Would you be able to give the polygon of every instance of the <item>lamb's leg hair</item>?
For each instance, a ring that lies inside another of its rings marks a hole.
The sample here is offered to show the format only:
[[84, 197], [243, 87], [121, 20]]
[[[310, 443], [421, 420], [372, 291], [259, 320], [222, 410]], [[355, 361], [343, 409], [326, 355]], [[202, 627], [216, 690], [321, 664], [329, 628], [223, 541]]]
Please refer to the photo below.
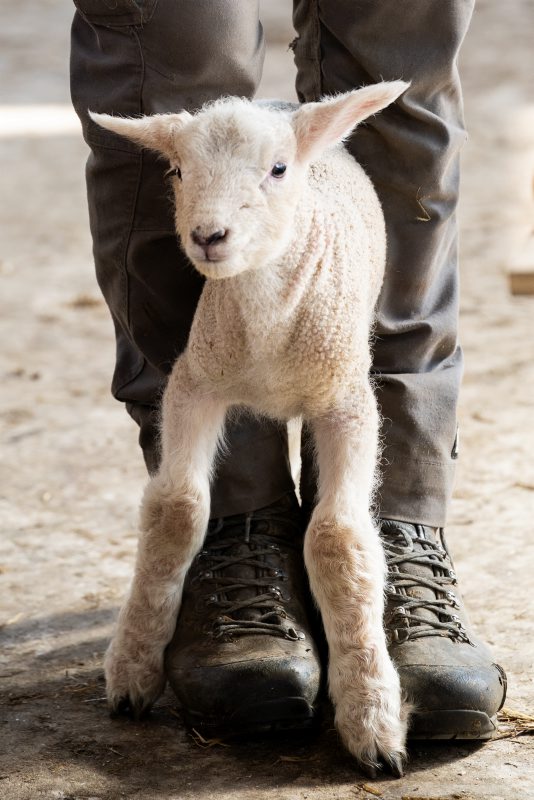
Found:
[[128, 709], [137, 717], [150, 707], [162, 691], [165, 683], [163, 668], [164, 649], [172, 637], [180, 604], [185, 576], [204, 539], [209, 518], [210, 503], [209, 478], [224, 422], [226, 407], [224, 403], [210, 394], [199, 392], [182, 356], [175, 365], [165, 392], [162, 407], [162, 460], [160, 469], [147, 486], [141, 508], [140, 535], [134, 576], [129, 595], [119, 615], [116, 630], [105, 660], [108, 703], [112, 711]]
[[318, 468], [318, 500], [305, 537], [305, 560], [312, 591], [321, 613], [329, 648], [329, 689], [336, 713], [336, 726], [345, 745], [367, 770], [372, 772], [382, 759], [397, 774], [401, 773], [407, 722], [402, 708], [399, 678], [387, 651], [383, 622], [385, 560], [378, 534], [371, 517], [370, 508], [377, 457], [378, 419], [376, 404], [370, 385], [366, 382], [358, 391], [329, 413], [310, 420], [316, 447]]

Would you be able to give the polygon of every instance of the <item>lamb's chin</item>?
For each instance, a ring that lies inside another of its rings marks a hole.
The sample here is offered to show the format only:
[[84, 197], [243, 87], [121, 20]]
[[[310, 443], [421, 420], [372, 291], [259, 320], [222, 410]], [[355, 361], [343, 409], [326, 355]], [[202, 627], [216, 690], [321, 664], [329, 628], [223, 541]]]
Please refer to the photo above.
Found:
[[194, 267], [205, 277], [212, 280], [218, 280], [233, 277], [249, 269], [249, 266], [240, 260], [234, 260], [230, 258], [216, 261], [206, 260], [193, 260]]

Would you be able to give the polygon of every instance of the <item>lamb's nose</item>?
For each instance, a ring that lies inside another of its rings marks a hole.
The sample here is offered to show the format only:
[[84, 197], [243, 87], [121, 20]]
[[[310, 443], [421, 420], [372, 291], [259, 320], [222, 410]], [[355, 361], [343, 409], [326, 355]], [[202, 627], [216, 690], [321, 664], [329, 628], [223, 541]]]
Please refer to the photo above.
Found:
[[228, 236], [228, 229], [219, 229], [206, 236], [202, 234], [201, 228], [197, 227], [191, 232], [191, 237], [196, 244], [202, 247], [204, 247], [221, 242]]

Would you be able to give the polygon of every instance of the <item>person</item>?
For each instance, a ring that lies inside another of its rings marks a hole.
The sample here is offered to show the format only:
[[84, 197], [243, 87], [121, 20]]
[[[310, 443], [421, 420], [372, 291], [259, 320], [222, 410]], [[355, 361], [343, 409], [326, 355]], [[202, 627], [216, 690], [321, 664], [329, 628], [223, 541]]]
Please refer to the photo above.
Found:
[[[417, 704], [411, 725], [412, 737], [481, 738], [490, 736], [505, 695], [506, 676], [468, 624], [443, 534], [458, 451], [456, 409], [463, 358], [457, 339], [458, 299], [457, 205], [460, 148], [465, 139], [457, 57], [471, 18], [474, 0], [427, 1], [351, 0], [294, 0], [297, 94], [302, 103], [380, 80], [404, 79], [412, 83], [402, 99], [359, 128], [347, 146], [372, 178], [384, 209], [388, 235], [388, 264], [377, 312], [372, 371], [383, 421], [382, 483], [378, 500], [381, 532], [389, 570], [385, 623], [391, 652], [406, 693]], [[168, 166], [155, 155], [93, 124], [86, 110], [129, 116], [194, 109], [225, 94], [253, 97], [260, 79], [265, 45], [256, 0], [75, 0], [71, 60], [72, 98], [88, 144], [87, 189], [97, 277], [114, 322], [117, 353], [111, 391], [138, 424], [140, 443], [149, 473], [158, 470], [158, 403], [173, 362], [185, 345], [203, 282], [178, 246], [164, 174]], [[190, 570], [175, 635], [167, 650], [167, 673], [190, 723], [239, 731], [308, 725], [316, 717], [321, 669], [316, 641], [322, 640], [307, 604], [301, 541], [314, 499], [314, 473], [308, 434], [303, 430], [301, 506], [297, 503], [288, 455], [287, 430], [277, 423], [242, 413], [227, 423], [227, 452], [220, 458], [211, 491], [211, 520], [204, 548]], [[222, 617], [231, 637], [216, 635]]]

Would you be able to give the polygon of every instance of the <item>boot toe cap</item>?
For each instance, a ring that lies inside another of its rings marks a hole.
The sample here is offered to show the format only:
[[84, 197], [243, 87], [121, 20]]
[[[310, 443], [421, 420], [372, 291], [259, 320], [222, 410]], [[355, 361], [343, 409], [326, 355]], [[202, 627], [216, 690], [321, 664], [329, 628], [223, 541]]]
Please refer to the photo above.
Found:
[[503, 669], [495, 664], [471, 666], [418, 665], [405, 665], [399, 668], [401, 684], [407, 696], [415, 704], [411, 727], [412, 735], [448, 738], [482, 738], [495, 730], [495, 716], [504, 703], [506, 692], [506, 678]]
[[251, 652], [250, 641], [246, 644], [248, 652], [241, 657], [239, 653], [239, 645], [224, 658], [219, 650], [217, 660], [203, 662], [190, 658], [186, 652], [182, 652], [180, 660], [167, 658], [167, 672], [170, 684], [182, 705], [186, 719], [191, 724], [219, 730], [230, 729], [241, 732], [255, 728], [259, 730], [275, 724], [290, 726], [292, 721], [311, 719], [315, 715], [314, 706], [319, 692], [321, 675], [320, 664], [314, 649], [298, 654], [291, 652], [285, 653], [283, 647], [278, 648], [281, 652], [269, 656], [264, 653], [260, 656]]

